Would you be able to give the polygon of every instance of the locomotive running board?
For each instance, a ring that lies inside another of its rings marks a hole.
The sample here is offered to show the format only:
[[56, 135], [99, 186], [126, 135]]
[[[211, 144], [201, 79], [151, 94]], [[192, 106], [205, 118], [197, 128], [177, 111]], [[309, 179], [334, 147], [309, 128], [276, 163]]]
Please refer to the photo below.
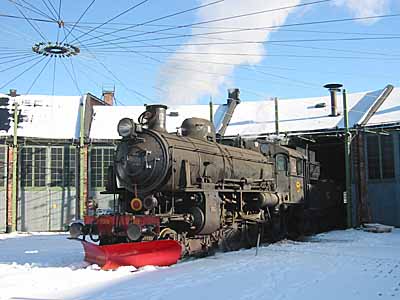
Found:
[[124, 243], [99, 246], [90, 242], [82, 241], [85, 253], [85, 261], [99, 265], [104, 270], [110, 270], [115, 269], [121, 266], [133, 266], [137, 268], [148, 265], [163, 266], [169, 266], [176, 263], [180, 257], [182, 249], [180, 244], [173, 240], [159, 240], [155, 241], [151, 241], [130, 243]]

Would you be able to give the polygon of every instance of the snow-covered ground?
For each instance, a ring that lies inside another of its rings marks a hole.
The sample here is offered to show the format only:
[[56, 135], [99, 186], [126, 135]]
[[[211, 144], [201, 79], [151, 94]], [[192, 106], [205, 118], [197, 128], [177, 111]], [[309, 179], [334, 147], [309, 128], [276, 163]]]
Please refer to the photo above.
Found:
[[325, 299], [400, 299], [400, 229], [396, 229], [391, 233], [375, 234], [356, 230], [338, 231], [318, 235], [305, 242], [285, 241], [260, 248], [257, 257], [254, 249], [228, 253], [219, 253], [211, 257], [194, 260], [187, 260], [170, 267], [159, 268], [150, 266], [134, 272], [132, 267], [121, 268], [116, 271], [102, 271], [83, 262], [83, 251], [79, 242], [66, 240], [67, 236], [62, 234], [0, 235], [0, 299], [18, 298], [41, 299], [175, 299]]

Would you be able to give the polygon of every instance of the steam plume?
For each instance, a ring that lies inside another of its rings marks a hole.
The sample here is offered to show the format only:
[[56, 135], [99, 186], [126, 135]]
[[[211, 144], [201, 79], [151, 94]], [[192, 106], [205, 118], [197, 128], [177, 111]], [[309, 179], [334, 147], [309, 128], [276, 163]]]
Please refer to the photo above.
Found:
[[[162, 99], [170, 104], [183, 103], [194, 103], [203, 96], [210, 95], [216, 95], [220, 86], [228, 82], [229, 76], [237, 65], [245, 64], [256, 65], [262, 60], [261, 56], [204, 55], [175, 53], [161, 69], [159, 79], [159, 85], [165, 92]], [[199, 21], [211, 20], [236, 15], [249, 13], [281, 7], [297, 5], [302, 0], [276, 0], [272, 1], [248, 0], [229, 0], [212, 7], [201, 10], [198, 14]], [[284, 24], [289, 14], [294, 8], [282, 10], [246, 17], [212, 23], [207, 26], [219, 27], [215, 29], [193, 28], [192, 34], [214, 31], [226, 31], [220, 27], [230, 27], [237, 28], [277, 26]], [[261, 44], [195, 45], [186, 45], [196, 43], [210, 43], [225, 42], [220, 40], [212, 40], [194, 36], [176, 52], [233, 53], [250, 53], [260, 55], [265, 54], [265, 47]], [[215, 35], [210, 36], [214, 38], [222, 38], [227, 40], [248, 41], [267, 41], [272, 31], [265, 31], [245, 31]], [[199, 61], [228, 62], [233, 65], [195, 63]], [[201, 3], [208, 3], [210, 0], [200, 0]]]

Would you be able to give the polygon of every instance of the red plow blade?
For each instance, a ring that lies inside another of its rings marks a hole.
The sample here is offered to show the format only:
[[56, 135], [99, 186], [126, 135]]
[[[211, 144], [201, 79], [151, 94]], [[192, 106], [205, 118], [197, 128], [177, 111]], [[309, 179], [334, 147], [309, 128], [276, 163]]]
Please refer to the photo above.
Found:
[[130, 243], [125, 243], [99, 246], [90, 242], [82, 241], [85, 252], [85, 261], [97, 264], [102, 267], [103, 270], [108, 270], [115, 269], [121, 266], [133, 266], [137, 268], [148, 265], [163, 266], [168, 266], [177, 263], [178, 259], [180, 258], [182, 249], [180, 244], [173, 240], [157, 240], [159, 241], [154, 241]]

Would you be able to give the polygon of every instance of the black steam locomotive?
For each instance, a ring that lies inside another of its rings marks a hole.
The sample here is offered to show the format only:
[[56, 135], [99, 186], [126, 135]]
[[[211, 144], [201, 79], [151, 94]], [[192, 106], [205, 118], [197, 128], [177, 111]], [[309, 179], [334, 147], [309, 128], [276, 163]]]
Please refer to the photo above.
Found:
[[122, 139], [116, 151], [114, 164], [109, 173], [109, 182], [106, 193], [117, 194], [117, 205], [114, 213], [107, 215], [85, 217], [85, 225], [79, 224], [71, 227], [72, 238], [81, 234], [95, 236], [101, 245], [109, 245], [171, 239], [178, 241], [182, 247], [184, 255], [206, 254], [217, 247], [227, 251], [254, 246], [260, 241], [281, 239], [285, 237], [296, 237], [308, 231], [310, 227], [310, 209], [308, 200], [317, 189], [320, 170], [319, 162], [307, 158], [315, 155], [262, 140], [222, 139], [216, 135], [213, 124], [208, 119], [190, 118], [183, 122], [180, 133], [168, 133], [165, 128], [167, 107], [162, 105], [148, 105], [136, 124], [132, 119], [124, 118], [118, 123], [118, 131]]

